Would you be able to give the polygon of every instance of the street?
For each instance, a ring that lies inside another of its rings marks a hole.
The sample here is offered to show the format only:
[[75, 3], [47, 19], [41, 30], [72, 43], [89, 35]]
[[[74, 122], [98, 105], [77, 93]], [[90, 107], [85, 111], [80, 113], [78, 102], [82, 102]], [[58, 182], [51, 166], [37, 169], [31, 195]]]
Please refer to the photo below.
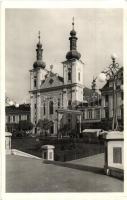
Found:
[[42, 163], [41, 159], [39, 160], [30, 158], [26, 158], [12, 155], [7, 156], [6, 188], [6, 192], [122, 192], [124, 183], [120, 180], [112, 177], [107, 176], [103, 174], [103, 154], [97, 154], [99, 155], [92, 156], [77, 160], [63, 163], [63, 165], [58, 162], [53, 163], [49, 164]]

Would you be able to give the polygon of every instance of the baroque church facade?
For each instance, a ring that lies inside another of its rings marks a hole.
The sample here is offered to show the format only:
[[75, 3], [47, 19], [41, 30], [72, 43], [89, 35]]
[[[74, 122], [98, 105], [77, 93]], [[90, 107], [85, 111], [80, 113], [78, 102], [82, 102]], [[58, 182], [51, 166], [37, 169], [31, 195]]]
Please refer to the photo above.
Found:
[[40, 41], [40, 33], [39, 36], [39, 42], [37, 43], [36, 54], [36, 60], [33, 65], [33, 67], [30, 71], [30, 89], [31, 111], [31, 121], [35, 126], [34, 132], [37, 133], [37, 127], [36, 129], [37, 124], [40, 119], [42, 120], [47, 119], [52, 121], [52, 125], [49, 131], [51, 136], [57, 135], [58, 129], [58, 110], [68, 110], [83, 101], [83, 87], [84, 89], [83, 80], [83, 76], [84, 64], [81, 60], [81, 54], [77, 50], [77, 40], [78, 40], [76, 32], [74, 28], [74, 21], [73, 21], [69, 39], [70, 43], [70, 48], [69, 52], [67, 52], [65, 61], [62, 62], [63, 68], [63, 77], [60, 76], [52, 71], [52, 65], [50, 66], [50, 70], [47, 70], [45, 62], [43, 60], [43, 50], [42, 45]]

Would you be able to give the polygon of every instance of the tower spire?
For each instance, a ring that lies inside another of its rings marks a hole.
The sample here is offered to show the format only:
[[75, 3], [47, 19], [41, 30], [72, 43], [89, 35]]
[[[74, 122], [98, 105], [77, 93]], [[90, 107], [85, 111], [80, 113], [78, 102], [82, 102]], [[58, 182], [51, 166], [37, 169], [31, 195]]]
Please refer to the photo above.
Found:
[[40, 31], [38, 31], [38, 36], [39, 42], [40, 44]]
[[42, 51], [43, 53], [42, 45], [40, 41], [40, 31], [38, 31], [38, 40], [39, 40], [37, 44], [36, 55], [36, 61], [33, 66], [35, 67], [33, 68], [42, 67], [40, 68], [45, 68], [45, 64], [42, 60]]
[[43, 53], [42, 45], [40, 41], [40, 31], [38, 31], [38, 38], [39, 40], [37, 44], [37, 50], [36, 48], [37, 56], [37, 60], [42, 60], [42, 51]]
[[75, 23], [74, 20], [74, 16], [72, 19], [72, 30], [70, 32], [70, 38], [69, 36], [70, 44], [70, 50], [66, 55], [66, 57], [69, 61], [69, 59], [73, 59], [74, 58], [79, 60], [81, 56], [81, 55], [77, 50], [77, 42], [78, 38], [76, 36], [76, 32], [74, 28]]
[[72, 22], [72, 28], [74, 31], [74, 17], [73, 15]]

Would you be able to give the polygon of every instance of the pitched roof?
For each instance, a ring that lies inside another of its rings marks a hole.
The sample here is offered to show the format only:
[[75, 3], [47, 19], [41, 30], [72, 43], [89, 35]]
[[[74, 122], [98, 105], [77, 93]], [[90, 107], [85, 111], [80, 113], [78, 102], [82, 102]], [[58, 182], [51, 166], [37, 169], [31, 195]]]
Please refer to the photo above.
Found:
[[63, 85], [64, 80], [63, 77], [62, 77], [57, 74], [50, 72], [45, 76], [45, 81], [44, 79], [41, 83], [41, 89], [46, 88], [57, 87], [55, 86]]

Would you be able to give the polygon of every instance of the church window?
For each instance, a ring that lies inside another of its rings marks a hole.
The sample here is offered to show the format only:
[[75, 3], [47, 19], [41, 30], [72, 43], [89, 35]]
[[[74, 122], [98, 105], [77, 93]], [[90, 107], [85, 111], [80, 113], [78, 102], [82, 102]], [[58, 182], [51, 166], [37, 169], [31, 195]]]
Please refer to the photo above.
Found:
[[35, 102], [34, 107], [36, 110], [36, 104]]
[[45, 104], [44, 102], [43, 112], [44, 110], [44, 116], [46, 112], [45, 108]]
[[78, 79], [80, 82], [80, 72], [78, 72]]
[[53, 101], [50, 101], [49, 104], [49, 113], [52, 114], [53, 114]]
[[68, 81], [72, 80], [71, 79], [71, 70], [69, 70], [68, 73]]
[[37, 86], [36, 79], [34, 79], [34, 87], [36, 87]]
[[54, 124], [53, 122], [50, 128], [50, 133], [53, 134], [54, 132]]
[[71, 100], [68, 101], [68, 106], [71, 106]]
[[15, 122], [15, 116], [13, 116], [13, 122]]
[[60, 99], [58, 99], [58, 108], [60, 108]]
[[9, 117], [8, 115], [8, 121], [10, 124], [11, 119], [10, 115]]

